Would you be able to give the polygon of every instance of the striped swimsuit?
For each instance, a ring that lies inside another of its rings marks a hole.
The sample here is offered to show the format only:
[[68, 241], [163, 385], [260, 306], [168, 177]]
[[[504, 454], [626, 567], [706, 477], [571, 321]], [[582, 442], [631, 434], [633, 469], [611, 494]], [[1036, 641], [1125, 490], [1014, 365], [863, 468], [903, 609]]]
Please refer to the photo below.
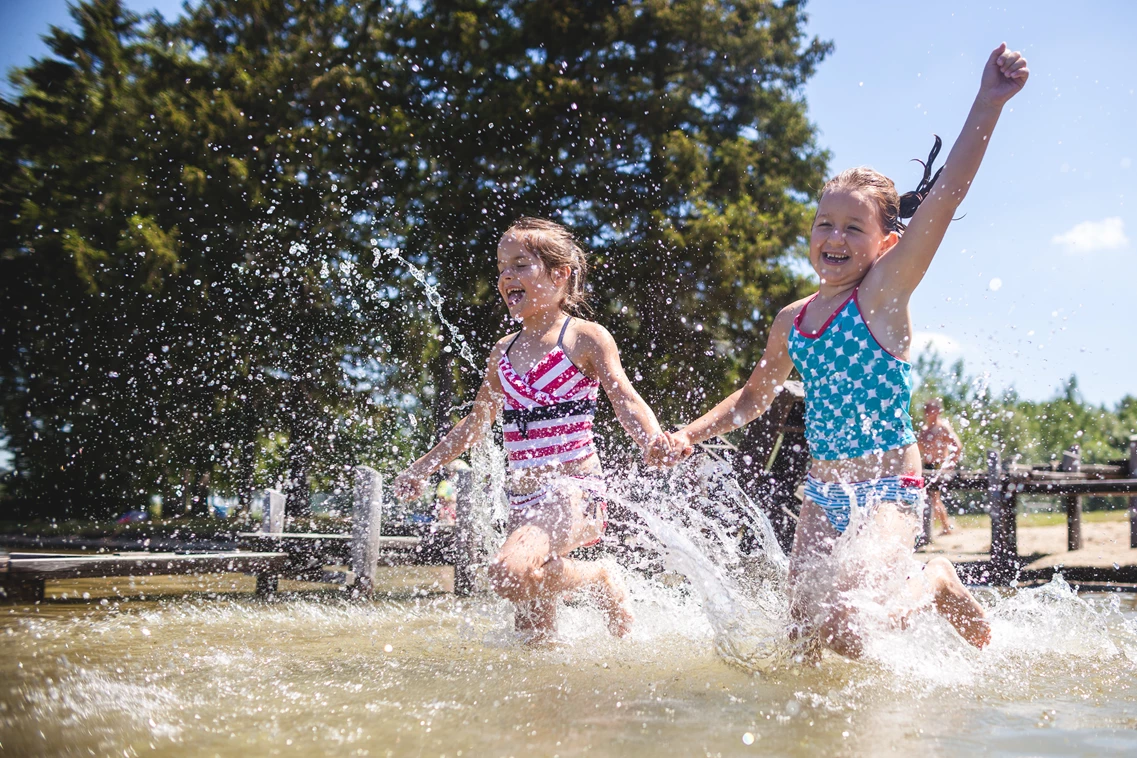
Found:
[[505, 393], [503, 418], [504, 422], [504, 443], [511, 469], [521, 469], [568, 462], [586, 458], [594, 454], [592, 426], [600, 382], [583, 375], [563, 350], [563, 337], [571, 318], [565, 320], [556, 347], [523, 375], [518, 375], [507, 354], [520, 333], [509, 344], [499, 360], [498, 375]]
[[[555, 347], [523, 375], [518, 375], [507, 354], [521, 332], [509, 344], [498, 361], [498, 375], [505, 394], [503, 413], [503, 441], [511, 470], [563, 464], [595, 455], [592, 427], [600, 383], [581, 373], [564, 351], [563, 340], [571, 317], [564, 322]], [[561, 486], [575, 487], [583, 492], [586, 518], [598, 519], [606, 527], [606, 485], [599, 476], [557, 475], [535, 492], [509, 494], [511, 509], [522, 513], [542, 504]]]

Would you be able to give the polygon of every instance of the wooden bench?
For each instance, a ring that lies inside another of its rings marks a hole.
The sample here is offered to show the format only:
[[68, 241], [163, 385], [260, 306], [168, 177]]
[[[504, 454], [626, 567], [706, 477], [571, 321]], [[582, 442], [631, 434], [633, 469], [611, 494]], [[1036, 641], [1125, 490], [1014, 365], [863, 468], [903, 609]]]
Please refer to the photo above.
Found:
[[212, 553], [153, 553], [147, 552], [86, 555], [33, 553], [13, 553], [0, 557], [0, 593], [7, 602], [37, 602], [44, 599], [45, 581], [70, 578], [99, 577], [178, 575], [233, 572], [259, 574], [283, 570], [289, 564], [290, 556], [283, 552], [237, 552]]

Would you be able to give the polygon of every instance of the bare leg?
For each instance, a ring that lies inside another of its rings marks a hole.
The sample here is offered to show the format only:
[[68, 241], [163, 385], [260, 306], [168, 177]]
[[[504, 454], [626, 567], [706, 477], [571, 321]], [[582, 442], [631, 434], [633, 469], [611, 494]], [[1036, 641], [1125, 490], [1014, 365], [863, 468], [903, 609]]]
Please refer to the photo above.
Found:
[[[839, 534], [830, 523], [821, 508], [807, 498], [803, 503], [795, 533], [793, 546], [790, 557], [788, 582], [790, 599], [790, 614], [793, 625], [790, 631], [791, 639], [808, 641], [818, 630], [826, 603], [831, 601], [833, 592], [830, 556]], [[814, 657], [817, 651], [810, 651]]]
[[915, 536], [920, 526], [919, 519], [908, 509], [893, 503], [880, 503], [868, 514], [858, 513], [849, 527], [852, 531], [834, 546], [834, 556], [830, 566], [833, 573], [833, 593], [828, 603], [820, 626], [822, 641], [835, 652], [856, 659], [864, 654], [862, 624], [872, 617], [868, 604], [879, 604], [884, 608], [894, 608], [888, 614], [889, 623], [902, 627], [906, 625], [908, 617], [926, 594], [924, 588], [909, 581], [906, 586], [912, 597], [904, 597], [904, 590], [896, 585], [898, 571], [918, 571], [911, 557]]
[[543, 598], [517, 603], [515, 609], [515, 630], [525, 635], [527, 641], [534, 644], [538, 644], [549, 640], [556, 628], [557, 606], [556, 598]]
[[941, 494], [938, 490], [929, 490], [928, 497], [933, 511], [933, 515], [940, 523], [942, 527], [941, 534], [949, 534], [953, 532], [954, 528], [949, 519]]
[[496, 594], [519, 605], [517, 628], [543, 639], [554, 632], [556, 620], [555, 604], [560, 594], [580, 588], [590, 590], [607, 617], [608, 628], [614, 635], [623, 636], [629, 631], [632, 617], [625, 607], [626, 593], [604, 566], [588, 561], [575, 560], [564, 557], [569, 551], [598, 537], [596, 525], [581, 518], [580, 491], [555, 497], [516, 520], [519, 525], [512, 531], [490, 567], [490, 578]]
[[932, 588], [936, 610], [949, 621], [956, 630], [967, 642], [981, 649], [991, 641], [991, 628], [982, 607], [963, 585], [951, 563], [943, 557], [937, 557], [929, 561], [925, 569], [925, 573]]
[[545, 563], [546, 575], [545, 583], [550, 592], [562, 592], [584, 587], [588, 588], [598, 602], [601, 609], [606, 615], [608, 628], [611, 634], [622, 637], [629, 632], [633, 618], [625, 605], [627, 597], [624, 589], [611, 575], [607, 568], [595, 562], [577, 560], [556, 556]]

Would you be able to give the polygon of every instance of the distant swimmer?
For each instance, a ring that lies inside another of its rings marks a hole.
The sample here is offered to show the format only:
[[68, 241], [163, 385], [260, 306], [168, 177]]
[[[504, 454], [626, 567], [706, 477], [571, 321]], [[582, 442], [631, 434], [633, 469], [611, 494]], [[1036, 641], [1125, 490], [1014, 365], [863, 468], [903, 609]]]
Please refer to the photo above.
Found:
[[933, 515], [941, 524], [941, 534], [951, 534], [955, 529], [950, 521], [941, 494], [941, 472], [950, 470], [957, 466], [962, 454], [962, 443], [948, 419], [942, 415], [942, 401], [937, 398], [926, 402], [924, 406], [924, 425], [917, 437], [917, 443], [920, 449], [925, 468], [935, 469], [938, 474], [927, 482], [927, 491]]

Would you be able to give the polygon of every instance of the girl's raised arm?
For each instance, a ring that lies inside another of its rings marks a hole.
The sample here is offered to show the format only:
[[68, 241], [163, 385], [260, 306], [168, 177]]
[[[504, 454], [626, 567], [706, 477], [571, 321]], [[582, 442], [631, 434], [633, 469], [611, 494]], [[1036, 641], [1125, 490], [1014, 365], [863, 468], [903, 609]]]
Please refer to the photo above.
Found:
[[393, 489], [395, 496], [401, 499], [413, 499], [421, 496], [425, 490], [428, 478], [440, 468], [455, 459], [483, 437], [501, 408], [503, 393], [496, 371], [497, 362], [503, 349], [504, 339], [491, 351], [486, 374], [477, 394], [471, 412], [459, 422], [426, 454], [417, 460], [394, 480]]
[[960, 203], [966, 194], [977, 172], [1004, 104], [1024, 87], [1029, 75], [1026, 61], [1019, 52], [1008, 50], [1005, 42], [991, 53], [982, 73], [981, 85], [963, 128], [952, 149], [941, 172], [916, 211], [904, 234], [894, 247], [883, 255], [866, 276], [862, 290], [881, 291], [887, 289], [889, 297], [906, 301], [924, 276]]
[[608, 331], [597, 323], [582, 324], [574, 350], [583, 366], [599, 381], [621, 425], [640, 447], [647, 450], [651, 444], [662, 432], [655, 414], [634, 388], [622, 366], [617, 345]]
[[788, 339], [794, 318], [805, 302], [799, 301], [781, 310], [773, 322], [764, 354], [744, 386], [716, 405], [712, 410], [677, 432], [668, 435], [670, 444], [670, 457], [666, 460], [659, 460], [657, 451], [648, 463], [674, 463], [677, 458], [689, 454], [691, 446], [709, 438], [737, 429], [758, 417], [770, 407], [778, 389], [789, 375], [793, 367], [788, 351]]

